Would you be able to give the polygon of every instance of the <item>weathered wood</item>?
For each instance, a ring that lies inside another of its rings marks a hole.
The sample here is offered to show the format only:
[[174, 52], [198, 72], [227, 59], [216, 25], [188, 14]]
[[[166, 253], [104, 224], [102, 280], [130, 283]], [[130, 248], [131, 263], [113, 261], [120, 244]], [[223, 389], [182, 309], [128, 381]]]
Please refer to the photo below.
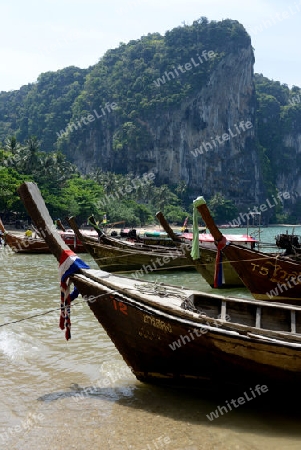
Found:
[[174, 269], [172, 270], [193, 268], [192, 264], [183, 253], [176, 249], [157, 246], [151, 246], [133, 242], [125, 242], [103, 235], [99, 236], [99, 242], [86, 238], [80, 231], [73, 216], [67, 219], [70, 226], [76, 234], [98, 265], [100, 269], [112, 272], [117, 272], [139, 270], [143, 273], [156, 271]]
[[223, 239], [223, 235], [218, 228], [215, 223], [206, 204], [203, 204], [197, 207], [197, 208], [201, 215], [206, 225], [213, 237], [217, 242], [221, 241]]
[[261, 328], [261, 306], [257, 306], [256, 311], [256, 320], [255, 324], [256, 328]]
[[20, 236], [10, 232], [6, 230], [3, 223], [0, 218], [0, 229], [3, 233], [5, 242], [15, 253], [50, 253], [49, 247], [45, 241], [39, 237], [33, 237], [29, 238], [25, 236]]
[[40, 253], [44, 254], [51, 253], [47, 244], [43, 239], [39, 238], [31, 238], [20, 236], [15, 235], [12, 233], [6, 231], [4, 237], [6, 244], [16, 253]]
[[165, 231], [173, 241], [181, 243], [182, 241], [173, 231], [170, 226], [166, 219], [161, 211], [160, 211], [156, 213], [156, 216], [159, 221], [161, 225]]
[[[218, 295], [202, 293], [197, 291], [193, 294], [193, 291], [162, 283], [160, 286], [167, 289], [169, 293], [169, 297], [160, 299], [160, 310], [170, 314], [172, 306], [172, 314], [180, 319], [186, 319], [190, 318], [199, 323], [211, 326], [220, 326], [229, 331], [234, 330], [245, 336], [249, 333], [256, 333], [260, 332], [260, 336], [265, 336], [270, 338], [281, 339], [288, 342], [296, 342], [301, 344], [301, 334], [296, 334], [292, 332], [278, 331], [261, 328], [257, 330], [256, 319], [257, 308], [261, 308], [261, 302], [246, 299], [234, 298], [231, 299]], [[134, 280], [124, 277], [111, 274], [105, 278], [102, 278], [101, 283], [113, 291], [119, 292], [140, 302], [142, 298], [140, 287], [145, 289], [148, 283]], [[251, 318], [252, 326], [245, 325], [243, 316], [240, 317], [240, 323], [235, 322], [231, 322], [231, 315], [229, 321], [226, 322], [226, 305], [231, 306], [232, 312], [236, 307], [239, 311], [239, 305], [243, 302], [246, 304], [251, 304], [254, 308], [254, 314]], [[198, 300], [196, 309], [192, 311], [188, 310], [182, 309], [177, 298], [181, 296], [194, 297]], [[200, 315], [197, 311], [207, 311], [203, 302], [208, 299], [212, 301], [217, 300], [219, 306], [215, 317], [209, 316], [208, 313]], [[265, 305], [270, 310], [285, 310], [292, 311], [301, 310], [301, 307], [284, 305], [274, 303], [270, 303]], [[144, 293], [143, 296], [152, 307], [158, 307], [158, 297], [153, 294], [150, 289], [150, 293]], [[89, 271], [88, 277], [96, 282], [99, 281], [97, 274], [95, 275]], [[174, 292], [174, 297], [171, 296]]]
[[[301, 264], [291, 260], [278, 256], [267, 254], [249, 249], [230, 243], [222, 250], [239, 276], [254, 297], [259, 300], [274, 301], [301, 304], [301, 284], [299, 280], [301, 279]], [[290, 279], [295, 278], [296, 284]]]
[[[77, 285], [87, 296], [93, 294], [97, 299], [91, 303], [90, 307], [132, 369], [139, 380], [157, 382], [161, 379], [183, 381], [188, 383], [193, 379], [200, 380], [207, 376], [210, 380], [219, 379], [218, 374], [222, 373], [224, 381], [239, 385], [247, 385], [256, 379], [256, 383], [263, 382], [271, 386], [275, 383], [299, 383], [301, 379], [301, 335], [295, 336], [289, 334], [248, 327], [238, 323], [224, 322], [220, 320], [198, 315], [191, 311], [180, 311], [181, 299], [177, 300], [176, 292], [169, 298], [160, 298], [154, 294], [140, 291], [139, 286], [147, 286], [147, 283], [130, 280], [112, 275], [106, 278], [91, 280], [82, 275], [73, 278]], [[119, 292], [124, 279], [127, 285]], [[169, 347], [178, 341], [180, 346]], [[204, 299], [209, 296], [202, 294]], [[119, 314], [123, 310], [125, 314]]]
[[[89, 215], [88, 221], [90, 222], [94, 229], [97, 233], [99, 237], [103, 236], [104, 234], [104, 232], [100, 230], [100, 229], [97, 224], [93, 215], [91, 215], [90, 217]], [[72, 229], [72, 227], [68, 220], [69, 225], [70, 225]], [[76, 227], [77, 227], [79, 231], [79, 229], [76, 223]], [[72, 216], [73, 221], [75, 221], [75, 220]]]
[[56, 219], [57, 228], [64, 232], [66, 231], [66, 230], [60, 219]]
[[[158, 212], [156, 216], [164, 229], [170, 237], [178, 246], [181, 241], [182, 248], [184, 249], [186, 256], [197, 271], [204, 278], [208, 284], [212, 287], [214, 286], [215, 266], [216, 254], [216, 250], [213, 250], [205, 246], [200, 245], [200, 257], [198, 260], [194, 260], [191, 258], [189, 246], [185, 247], [184, 242], [178, 237], [174, 234], [170, 226], [164, 216], [162, 212]], [[223, 262], [223, 272], [224, 274], [222, 286], [219, 288], [227, 288], [245, 286], [241, 280], [232, 267], [225, 258]]]
[[2, 221], [0, 217], [0, 232], [1, 230], [4, 234], [5, 232], [6, 231]]
[[292, 310], [291, 311], [291, 331], [292, 333], [296, 333], [296, 312]]
[[[32, 225], [34, 232], [32, 237], [17, 235], [13, 233], [6, 230], [2, 224], [4, 235], [5, 242], [15, 253], [36, 254], [45, 254], [50, 253], [49, 247], [44, 239], [40, 236], [40, 232]], [[71, 235], [66, 231], [59, 231], [59, 233], [65, 242], [73, 251], [80, 252], [84, 252], [86, 251], [80, 241], [75, 239], [75, 235]], [[1, 224], [0, 227], [1, 230]]]
[[79, 228], [75, 218], [72, 216], [68, 217], [65, 218], [67, 222], [74, 232], [79, 241], [82, 242], [83, 245], [87, 251], [88, 253], [88, 249], [85, 244], [85, 240], [84, 237]]
[[[222, 251], [245, 285], [256, 299], [269, 301], [273, 300], [290, 304], [294, 303], [299, 304], [301, 301], [301, 264], [286, 257], [264, 253], [243, 247], [227, 241], [227, 245], [223, 247]], [[210, 232], [219, 243], [222, 239], [226, 243], [226, 239], [216, 226], [210, 214], [206, 205], [200, 205], [198, 209]]]
[[35, 183], [29, 182], [25, 182], [19, 187], [18, 192], [26, 208], [36, 227], [58, 261], [59, 261], [63, 250], [68, 250], [69, 248], [61, 238], [50, 216], [39, 189]]
[[[275, 298], [275, 301], [267, 302], [263, 300], [251, 300], [252, 304], [253, 304], [264, 307], [268, 307], [272, 306], [274, 310], [275, 309], [291, 311], [291, 310], [296, 311], [300, 311], [301, 313], [301, 305], [299, 304], [292, 304], [278, 303], [276, 302], [277, 298]], [[237, 303], [250, 303], [250, 299], [246, 298], [229, 297], [225, 297], [225, 301], [227, 302], [233, 300]]]

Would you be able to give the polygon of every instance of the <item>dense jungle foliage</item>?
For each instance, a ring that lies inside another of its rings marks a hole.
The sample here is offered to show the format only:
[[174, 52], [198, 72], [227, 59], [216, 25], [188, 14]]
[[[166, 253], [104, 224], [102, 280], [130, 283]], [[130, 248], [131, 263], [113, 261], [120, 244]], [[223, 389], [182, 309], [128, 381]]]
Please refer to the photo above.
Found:
[[22, 217], [26, 217], [25, 211], [16, 191], [17, 187], [24, 181], [33, 181], [37, 183], [42, 193], [51, 215], [54, 219], [59, 218], [63, 219], [68, 215], [75, 215], [80, 223], [85, 222], [90, 214], [94, 214], [100, 221], [105, 213], [109, 223], [125, 220], [127, 226], [137, 226], [155, 222], [155, 213], [159, 210], [163, 211], [167, 219], [172, 222], [182, 223], [187, 215], [181, 200], [183, 193], [183, 186], [179, 185], [172, 190], [167, 185], [155, 186], [153, 177], [135, 177], [131, 174], [123, 175], [111, 173], [105, 173], [100, 170], [85, 176], [81, 175], [75, 165], [71, 164], [61, 152], [42, 152], [37, 137], [29, 137], [22, 146], [14, 136], [6, 139], [5, 147], [0, 150], [0, 211], [4, 216], [11, 212], [20, 212]]

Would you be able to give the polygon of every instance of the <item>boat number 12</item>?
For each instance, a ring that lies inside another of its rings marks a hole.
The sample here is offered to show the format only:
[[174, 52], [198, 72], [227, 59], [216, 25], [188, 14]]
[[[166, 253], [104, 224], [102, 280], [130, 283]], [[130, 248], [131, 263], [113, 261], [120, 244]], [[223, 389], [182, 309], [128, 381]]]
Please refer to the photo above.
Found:
[[114, 308], [116, 311], [120, 311], [122, 313], [126, 315], [128, 315], [127, 309], [127, 305], [121, 302], [119, 302], [114, 299], [112, 299]]

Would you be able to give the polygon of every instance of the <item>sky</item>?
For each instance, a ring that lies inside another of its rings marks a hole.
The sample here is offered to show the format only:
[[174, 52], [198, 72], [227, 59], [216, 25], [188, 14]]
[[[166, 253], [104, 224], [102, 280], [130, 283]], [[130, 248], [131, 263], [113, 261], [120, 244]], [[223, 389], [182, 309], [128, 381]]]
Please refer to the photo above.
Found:
[[163, 35], [174, 27], [189, 24], [203, 16], [216, 21], [229, 18], [241, 22], [250, 35], [255, 53], [255, 72], [260, 73], [269, 78], [291, 86], [295, 85], [301, 87], [301, 0], [255, 0], [249, 1], [233, 0], [46, 0], [0, 0], [1, 23], [0, 28], [0, 91], [16, 90], [26, 84], [35, 82], [41, 73], [58, 70], [72, 65], [82, 68], [86, 68], [97, 63], [107, 50], [118, 47], [121, 42], [127, 43], [149, 33], [158, 32]]

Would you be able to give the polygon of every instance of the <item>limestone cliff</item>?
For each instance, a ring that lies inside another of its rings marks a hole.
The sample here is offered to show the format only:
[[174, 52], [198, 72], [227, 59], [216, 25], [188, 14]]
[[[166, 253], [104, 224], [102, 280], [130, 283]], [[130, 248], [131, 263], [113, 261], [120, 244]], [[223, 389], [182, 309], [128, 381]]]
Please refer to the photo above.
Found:
[[[126, 119], [124, 112], [126, 105], [117, 103], [120, 108], [109, 113], [73, 134], [62, 140], [61, 147], [83, 172], [88, 172], [98, 167], [104, 170], [133, 173], [139, 175], [151, 169], [156, 172], [156, 182], [174, 185], [182, 181], [188, 185], [191, 198], [201, 194], [209, 198], [217, 192], [222, 192], [225, 197], [234, 201], [237, 206], [256, 205], [264, 198], [265, 193], [257, 147], [256, 126], [256, 101], [253, 69], [254, 57], [250, 41], [238, 46], [233, 40], [225, 43], [224, 48], [214, 48], [218, 57], [196, 87], [170, 106], [157, 106], [150, 111], [136, 112], [138, 94], [128, 100], [132, 106], [127, 110]], [[182, 73], [174, 79], [168, 71], [170, 77], [158, 86], [154, 86], [154, 78], [148, 81], [152, 86], [154, 96], [168, 96], [177, 82], [186, 83], [186, 77], [195, 75], [199, 68], [191, 63], [190, 73]], [[92, 111], [96, 114], [96, 105], [86, 100], [85, 111]], [[172, 68], [174, 75], [177, 66], [175, 63]], [[124, 77], [126, 77], [126, 67], [124, 67]], [[149, 97], [148, 104], [152, 103]]]
[[[211, 197], [213, 193], [220, 192], [240, 205], [246, 202], [256, 204], [264, 193], [261, 181], [260, 165], [256, 148], [255, 123], [255, 92], [253, 78], [253, 53], [251, 47], [247, 49], [242, 49], [240, 53], [227, 55], [221, 60], [212, 74], [207, 85], [202, 88], [195, 98], [186, 99], [179, 108], [158, 116], [146, 125], [154, 137], [152, 150], [143, 149], [137, 156], [137, 160], [148, 161], [158, 169], [158, 176], [161, 182], [168, 183], [175, 183], [183, 179], [190, 187], [193, 195], [202, 194], [207, 197]], [[243, 126], [248, 123], [248, 129]]]
[[301, 100], [300, 89], [296, 86], [291, 89], [285, 84], [281, 84], [276, 81], [272, 81], [266, 78], [261, 74], [256, 74], [255, 78], [257, 93], [257, 102], [258, 106], [257, 117], [257, 134], [261, 149], [264, 156], [261, 160], [261, 165], [266, 185], [272, 187], [282, 193], [286, 192], [290, 194], [289, 198], [285, 203], [285, 212], [289, 213], [291, 218], [294, 222], [301, 220], [301, 109]]

